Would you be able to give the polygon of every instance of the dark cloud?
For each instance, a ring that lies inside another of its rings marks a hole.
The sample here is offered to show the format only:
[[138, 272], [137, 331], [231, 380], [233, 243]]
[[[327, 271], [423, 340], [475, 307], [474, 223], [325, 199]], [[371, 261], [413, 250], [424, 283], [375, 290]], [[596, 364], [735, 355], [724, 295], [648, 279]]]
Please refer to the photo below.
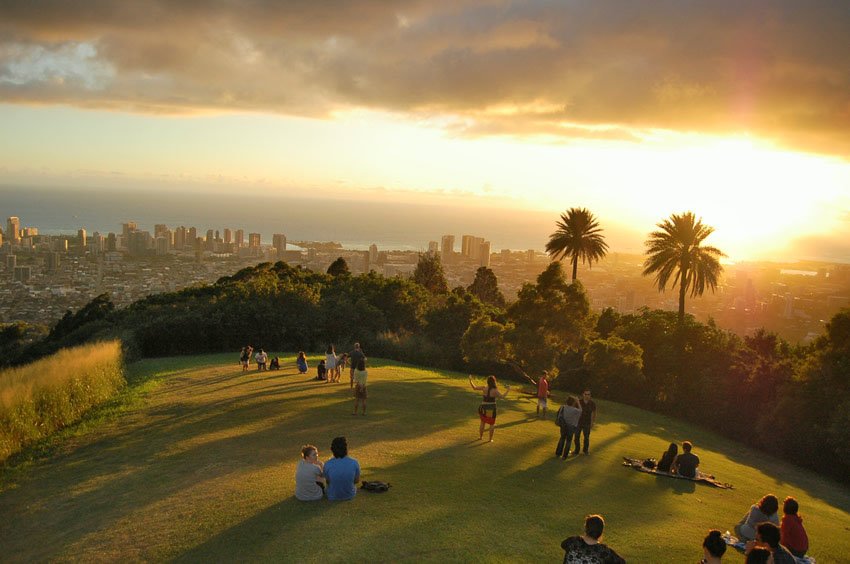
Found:
[[[241, 109], [321, 116], [339, 108], [358, 107], [427, 114], [448, 113], [467, 121], [465, 134], [535, 134], [631, 138], [636, 130], [656, 128], [724, 134], [747, 132], [793, 147], [846, 156], [850, 151], [850, 11], [843, 0], [759, 0], [745, 3], [729, 0], [707, 2], [610, 0], [528, 1], [467, 0], [450, 4], [421, 1], [184, 1], [119, 2], [112, 0], [19, 2], [0, 0], [0, 98], [11, 103], [57, 103], [175, 112], [209, 109]], [[94, 57], [67, 58], [81, 44], [92, 47]]]

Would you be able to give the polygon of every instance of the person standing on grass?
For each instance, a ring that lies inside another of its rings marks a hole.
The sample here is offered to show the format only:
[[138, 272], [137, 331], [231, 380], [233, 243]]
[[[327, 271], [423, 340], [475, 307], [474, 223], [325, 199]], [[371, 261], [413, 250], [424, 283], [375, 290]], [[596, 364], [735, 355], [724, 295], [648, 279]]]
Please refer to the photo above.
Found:
[[506, 391], [502, 394], [497, 388], [497, 384], [495, 376], [488, 376], [486, 386], [478, 386], [474, 385], [471, 374], [469, 376], [469, 382], [473, 390], [477, 391], [484, 392], [482, 400], [478, 410], [480, 420], [479, 435], [478, 439], [481, 440], [483, 436], [485, 425], [489, 424], [489, 441], [493, 442], [494, 431], [496, 416], [496, 400], [499, 398], [505, 398], [510, 391], [510, 386], [506, 386]]
[[580, 431], [584, 438], [583, 452], [585, 455], [589, 454], [589, 439], [590, 433], [595, 423], [597, 412], [597, 408], [595, 403], [591, 398], [591, 390], [585, 389], [582, 394], [582, 396], [579, 400], [579, 406], [582, 411], [578, 424], [578, 429], [575, 435], [575, 450], [574, 454], [578, 455], [580, 450]]
[[354, 349], [348, 356], [351, 363], [350, 374], [350, 388], [354, 389], [353, 388], [354, 384], [354, 376], [355, 368], [358, 362], [362, 358], [366, 358], [362, 350], [359, 342], [354, 343]]
[[302, 501], [313, 501], [322, 499], [325, 488], [323, 470], [323, 464], [318, 457], [318, 451], [316, 447], [312, 445], [306, 445], [302, 447], [302, 458], [297, 464], [295, 476], [295, 497]]
[[343, 435], [332, 439], [331, 448], [334, 458], [324, 463], [324, 475], [327, 482], [327, 498], [332, 501], [350, 500], [355, 497], [357, 490], [355, 485], [360, 481], [360, 466], [357, 460], [348, 456], [348, 447], [347, 440]]
[[357, 415], [358, 409], [358, 404], [362, 404], [362, 415], [366, 416], [367, 384], [367, 378], [368, 374], [366, 368], [366, 357], [361, 357], [354, 369], [354, 396], [355, 398], [354, 411], [353, 415]]
[[250, 353], [248, 351], [248, 347], [244, 347], [241, 349], [240, 360], [240, 364], [241, 362], [243, 372], [248, 370], [248, 365], [250, 357]]
[[565, 551], [564, 564], [581, 564], [588, 563], [611, 564], [625, 564], [625, 560], [612, 549], [599, 541], [603, 533], [605, 523], [602, 515], [588, 515], [585, 520], [585, 535], [569, 537], [561, 543], [561, 548]]
[[541, 377], [536, 381], [532, 378], [516, 363], [511, 363], [517, 371], [518, 371], [533, 385], [537, 387], [536, 397], [537, 395], [537, 416], [539, 416], [542, 408], [543, 417], [545, 420], [548, 403], [550, 385], [548, 378], [549, 373], [545, 370], [543, 370]]
[[560, 438], [556, 448], [555, 456], [559, 458], [562, 454], [565, 460], [569, 455], [573, 434], [577, 432], [577, 427], [581, 412], [578, 402], [574, 397], [569, 395], [564, 405], [559, 408], [556, 419], [560, 427]]
[[336, 363], [337, 359], [334, 348], [334, 344], [330, 344], [327, 348], [326, 353], [326, 361], [325, 366], [327, 371], [328, 381], [330, 382], [339, 381], [339, 373], [336, 367]]

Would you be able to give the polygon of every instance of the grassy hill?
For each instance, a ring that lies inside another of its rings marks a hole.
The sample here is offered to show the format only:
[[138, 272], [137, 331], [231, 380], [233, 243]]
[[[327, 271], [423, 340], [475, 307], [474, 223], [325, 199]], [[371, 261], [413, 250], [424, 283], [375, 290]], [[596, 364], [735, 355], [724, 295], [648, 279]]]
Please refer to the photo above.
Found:
[[[148, 382], [145, 399], [105, 426], [70, 439], [55, 455], [6, 480], [0, 495], [0, 541], [4, 561], [73, 560], [295, 561], [561, 561], [560, 540], [580, 531], [585, 513], [600, 512], [607, 520], [605, 540], [631, 562], [694, 562], [701, 557], [701, 543], [707, 528], [731, 529], [750, 504], [766, 493], [798, 498], [811, 541], [811, 552], [822, 563], [845, 561], [850, 553], [850, 490], [801, 469], [687, 425], [626, 406], [599, 401], [598, 425], [592, 435], [591, 455], [561, 460], [553, 457], [558, 432], [553, 422], [534, 419], [535, 401], [519, 394], [501, 403], [494, 443], [477, 441], [477, 394], [470, 389], [464, 375], [377, 361], [370, 367], [369, 414], [354, 417], [346, 376], [341, 384], [322, 384], [297, 374], [291, 355], [280, 372], [242, 373], [234, 354], [140, 361], [129, 368], [131, 382]], [[333, 436], [347, 435], [352, 456], [360, 461], [364, 478], [390, 481], [394, 487], [386, 495], [361, 492], [352, 502], [299, 502], [293, 498], [295, 466], [302, 443], [316, 443], [324, 460]], [[621, 456], [659, 456], [670, 441], [692, 440], [706, 470], [735, 485], [735, 490], [720, 490], [686, 481], [652, 477], [620, 466]]]

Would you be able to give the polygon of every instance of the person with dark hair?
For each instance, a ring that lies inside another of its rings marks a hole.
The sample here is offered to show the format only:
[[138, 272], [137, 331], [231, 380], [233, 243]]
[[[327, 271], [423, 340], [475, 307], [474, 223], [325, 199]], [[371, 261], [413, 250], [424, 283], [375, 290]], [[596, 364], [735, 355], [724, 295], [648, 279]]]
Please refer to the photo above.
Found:
[[336, 369], [336, 364], [337, 358], [335, 353], [334, 344], [329, 344], [326, 351], [326, 361], [325, 365], [329, 382], [339, 382], [339, 373]]
[[678, 447], [676, 443], [670, 443], [668, 449], [662, 454], [661, 458], [657, 464], [656, 469], [657, 471], [666, 472], [670, 472], [673, 464], [678, 454]]
[[771, 554], [773, 559], [773, 564], [797, 564], [794, 556], [780, 543], [781, 535], [780, 528], [772, 522], [762, 522], [757, 525], [756, 530], [756, 539], [747, 543], [747, 550], [757, 546], [768, 548]]
[[472, 376], [469, 374], [469, 382], [473, 390], [477, 391], [484, 392], [482, 402], [479, 407], [478, 412], [480, 420], [479, 435], [479, 441], [483, 438], [484, 429], [486, 424], [489, 424], [489, 441], [493, 443], [493, 438], [496, 415], [496, 400], [499, 398], [505, 398], [510, 391], [511, 387], [506, 385], [506, 390], [503, 394], [498, 390], [495, 376], [491, 375], [487, 377], [487, 386], [477, 386], [473, 383]]
[[312, 445], [304, 445], [301, 452], [302, 458], [297, 464], [295, 476], [295, 497], [300, 500], [305, 501], [313, 501], [321, 499], [323, 497], [325, 486], [323, 482], [323, 464], [318, 457], [318, 449]]
[[256, 352], [255, 358], [257, 365], [257, 371], [263, 371], [267, 369], [266, 365], [268, 358], [267, 354], [261, 347], [257, 353]]
[[280, 361], [278, 356], [274, 356], [271, 360], [269, 364], [269, 370], [279, 370], [280, 368]]
[[328, 379], [328, 374], [325, 363], [325, 359], [321, 359], [317, 366], [317, 380], [324, 380], [326, 384]]
[[327, 482], [327, 498], [332, 501], [353, 499], [357, 490], [355, 486], [360, 480], [360, 466], [357, 460], [348, 456], [348, 448], [347, 439], [343, 436], [332, 439], [331, 448], [334, 458], [324, 463], [324, 475]]
[[808, 549], [808, 537], [802, 523], [802, 517], [798, 515], [799, 505], [795, 498], [789, 496], [784, 500], [783, 509], [784, 514], [781, 519], [780, 530], [781, 528], [781, 544], [787, 547], [792, 554], [797, 557], [803, 558]]
[[760, 547], [755, 547], [746, 553], [745, 564], [770, 564], [771, 560], [771, 554], [768, 549]]
[[747, 541], [755, 539], [756, 535], [756, 526], [760, 523], [769, 521], [777, 525], [779, 524], [779, 519], [777, 514], [778, 508], [778, 499], [773, 494], [768, 494], [761, 499], [757, 504], [752, 505], [748, 512], [734, 528], [735, 532], [739, 539]]
[[574, 397], [568, 396], [564, 405], [559, 408], [556, 416], [556, 420], [560, 427], [560, 437], [556, 449], [555, 456], [559, 458], [562, 454], [565, 460], [569, 455], [573, 435], [577, 432], [577, 427], [581, 412], [578, 402]]
[[354, 372], [354, 377], [355, 383], [354, 392], [355, 402], [353, 415], [357, 415], [358, 409], [358, 405], [362, 403], [362, 415], [366, 416], [367, 384], [367, 378], [368, 374], [366, 368], [366, 359], [365, 356], [358, 360]]
[[692, 443], [689, 441], [684, 441], [682, 444], [683, 453], [676, 457], [671, 468], [672, 471], [682, 476], [690, 478], [696, 478], [697, 470], [700, 462], [699, 457], [692, 453]]
[[248, 346], [241, 348], [240, 358], [240, 362], [242, 366], [242, 371], [247, 371], [250, 358], [250, 354], [248, 351]]
[[595, 402], [591, 398], [591, 390], [585, 389], [582, 394], [582, 396], [579, 400], [579, 406], [582, 410], [578, 425], [578, 429], [575, 435], [575, 450], [574, 454], [578, 455], [580, 448], [580, 436], [578, 431], [580, 431], [584, 438], [583, 454], [589, 454], [589, 436], [592, 428], [595, 424], [597, 409]]
[[586, 516], [585, 523], [585, 534], [580, 536], [573, 536], [562, 541], [561, 548], [565, 551], [564, 564], [575, 563], [625, 564], [625, 560], [609, 547], [599, 541], [603, 533], [605, 523], [602, 516], [594, 514]]
[[357, 363], [361, 358], [365, 358], [365, 355], [361, 349], [361, 346], [359, 342], [355, 342], [354, 345], [354, 350], [347, 355], [351, 363], [350, 374], [350, 388], [353, 389], [354, 383], [354, 374]]
[[720, 530], [712, 529], [704, 539], [703, 546], [704, 555], [699, 564], [719, 564], [726, 551], [727, 547]]

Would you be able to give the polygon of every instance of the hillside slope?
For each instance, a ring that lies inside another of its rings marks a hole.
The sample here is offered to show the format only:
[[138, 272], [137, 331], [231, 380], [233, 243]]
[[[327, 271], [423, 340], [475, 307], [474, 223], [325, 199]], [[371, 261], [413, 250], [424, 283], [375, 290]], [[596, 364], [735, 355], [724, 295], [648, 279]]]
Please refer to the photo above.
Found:
[[[811, 540], [811, 552], [821, 562], [840, 562], [850, 553], [850, 491], [808, 472], [675, 421], [601, 400], [598, 424], [592, 435], [591, 455], [562, 460], [553, 458], [557, 430], [552, 422], [534, 419], [534, 400], [517, 394], [501, 404], [494, 444], [477, 441], [477, 396], [461, 375], [377, 362], [370, 368], [369, 415], [352, 417], [348, 384], [323, 384], [298, 374], [289, 355], [281, 372], [242, 373], [233, 354], [144, 361], [130, 367], [137, 374], [157, 373], [165, 379], [144, 404], [99, 432], [76, 439], [56, 456], [35, 466], [23, 479], [0, 493], [0, 540], [4, 561], [125, 559], [205, 561], [560, 561], [560, 540], [579, 531], [586, 513], [601, 512], [607, 520], [606, 541], [631, 562], [692, 562], [700, 559], [702, 538], [708, 528], [730, 529], [751, 503], [767, 492], [797, 497]], [[360, 461], [364, 478], [390, 481], [394, 487], [386, 494], [359, 493], [353, 502], [299, 503], [293, 496], [293, 475], [301, 444], [314, 443], [325, 460], [333, 436], [347, 435], [352, 455]], [[651, 477], [619, 466], [622, 456], [658, 456], [670, 441], [693, 440], [706, 470], [735, 485], [735, 490], [719, 490], [685, 481]]]

